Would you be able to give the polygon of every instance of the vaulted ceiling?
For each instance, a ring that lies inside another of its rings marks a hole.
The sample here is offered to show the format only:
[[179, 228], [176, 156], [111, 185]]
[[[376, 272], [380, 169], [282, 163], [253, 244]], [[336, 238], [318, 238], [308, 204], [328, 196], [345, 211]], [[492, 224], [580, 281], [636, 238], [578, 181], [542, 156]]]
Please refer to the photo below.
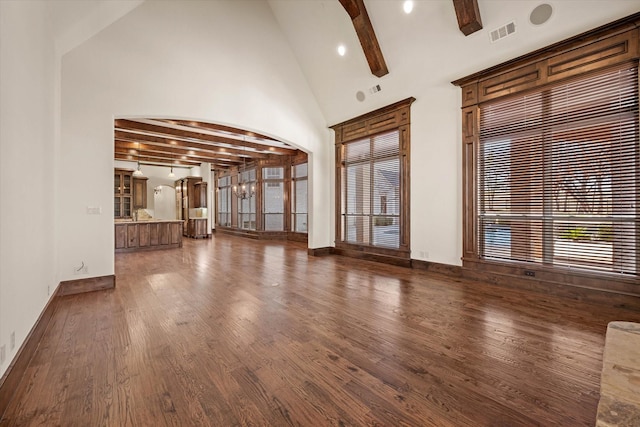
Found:
[[[341, 122], [411, 96], [417, 96], [416, 112], [423, 102], [429, 103], [428, 94], [434, 91], [451, 90], [450, 99], [459, 99], [456, 90], [449, 82], [603, 24], [637, 11], [637, 2], [609, 2], [548, 0], [554, 11], [549, 23], [533, 26], [528, 16], [541, 0], [448, 0], [416, 1], [411, 15], [402, 11], [402, 1], [360, 0], [263, 0], [268, 2], [272, 13], [291, 49], [328, 126]], [[296, 148], [266, 136], [208, 123], [150, 118], [143, 119], [115, 120], [115, 159], [160, 165], [194, 166], [207, 161], [217, 168], [227, 168], [252, 159], [297, 154]], [[515, 22], [517, 30], [512, 36], [494, 43], [489, 39], [490, 32], [509, 22]], [[360, 35], [375, 31], [378, 51], [372, 61]], [[438, 118], [423, 117], [416, 121], [416, 126], [428, 126], [430, 121]], [[114, 5], [119, 3], [103, 0], [87, 0], [88, 3]], [[346, 55], [340, 57], [335, 50], [340, 43], [346, 47]], [[362, 14], [366, 7], [367, 18]]]

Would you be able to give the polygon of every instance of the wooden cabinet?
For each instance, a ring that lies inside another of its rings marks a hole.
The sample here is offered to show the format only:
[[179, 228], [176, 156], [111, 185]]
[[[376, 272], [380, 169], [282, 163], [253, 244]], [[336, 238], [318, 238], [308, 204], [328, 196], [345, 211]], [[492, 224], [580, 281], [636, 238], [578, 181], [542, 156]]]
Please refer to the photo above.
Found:
[[132, 213], [132, 198], [133, 194], [132, 171], [123, 169], [114, 169], [114, 218], [130, 218]]
[[[186, 177], [179, 180], [175, 181], [176, 195], [176, 205], [179, 218], [183, 220], [183, 236], [193, 237], [197, 234], [190, 228], [190, 209], [203, 208], [207, 208], [207, 183], [202, 181], [202, 177]], [[208, 236], [205, 224], [205, 236]]]
[[194, 201], [193, 203], [195, 208], [207, 208], [207, 182], [198, 182], [194, 184]]
[[193, 218], [188, 220], [187, 233], [188, 237], [197, 238], [208, 238], [207, 225], [207, 218]]
[[182, 221], [141, 221], [139, 222], [123, 222], [115, 224], [115, 252], [127, 252], [141, 250], [161, 249], [182, 247]]
[[147, 209], [147, 177], [133, 177], [133, 209]]
[[115, 224], [115, 250], [121, 249], [125, 249], [127, 241], [126, 239], [127, 231], [127, 224]]

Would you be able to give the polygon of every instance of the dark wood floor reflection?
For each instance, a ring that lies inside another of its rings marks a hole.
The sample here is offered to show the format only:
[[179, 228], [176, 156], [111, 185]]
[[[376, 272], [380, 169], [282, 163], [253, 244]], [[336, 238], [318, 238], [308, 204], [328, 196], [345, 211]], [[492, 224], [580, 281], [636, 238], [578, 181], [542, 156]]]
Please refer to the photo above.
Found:
[[589, 303], [447, 278], [409, 269], [333, 256], [312, 258], [300, 244], [254, 241], [225, 235], [208, 240], [186, 240], [182, 249], [116, 255], [117, 289], [64, 298], [1, 425], [138, 426], [236, 425], [531, 426], [592, 426], [595, 420], [604, 337], [607, 323], [613, 320], [640, 321], [640, 300], [631, 298], [623, 305]]

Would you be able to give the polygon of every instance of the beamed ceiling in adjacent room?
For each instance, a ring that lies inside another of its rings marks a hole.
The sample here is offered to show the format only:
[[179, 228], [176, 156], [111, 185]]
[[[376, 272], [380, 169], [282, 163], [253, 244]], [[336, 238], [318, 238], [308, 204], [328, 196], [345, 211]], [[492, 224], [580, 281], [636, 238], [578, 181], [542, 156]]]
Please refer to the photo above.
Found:
[[246, 162], [283, 156], [295, 156], [301, 151], [285, 143], [261, 134], [227, 126], [197, 121], [150, 118], [116, 119], [114, 123], [114, 159], [119, 160], [139, 162], [143, 164], [162, 166], [187, 167], [200, 166], [201, 163], [211, 163], [213, 169], [227, 168], [240, 165]]

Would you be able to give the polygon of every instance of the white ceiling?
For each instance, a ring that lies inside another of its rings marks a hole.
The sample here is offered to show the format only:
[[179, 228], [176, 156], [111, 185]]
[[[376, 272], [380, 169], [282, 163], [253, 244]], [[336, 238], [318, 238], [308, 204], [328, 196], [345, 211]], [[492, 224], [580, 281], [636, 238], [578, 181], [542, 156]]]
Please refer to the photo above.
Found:
[[[466, 37], [459, 31], [452, 0], [416, 0], [413, 12], [407, 16], [402, 9], [402, 0], [364, 0], [389, 70], [389, 75], [379, 78], [371, 74], [348, 15], [337, 0], [230, 0], [235, 1], [267, 1], [298, 60], [328, 124], [337, 123], [410, 96], [422, 98], [432, 90], [441, 90], [451, 81], [622, 17], [640, 11], [640, 2], [636, 0], [547, 0], [554, 8], [553, 18], [539, 27], [529, 23], [528, 14], [544, 0], [478, 0], [484, 29]], [[52, 0], [51, 5], [51, 22], [58, 37], [59, 53], [68, 51], [141, 4], [145, 0]], [[517, 33], [492, 45], [488, 35], [489, 31], [515, 20]], [[347, 54], [343, 57], [337, 56], [336, 49], [340, 42], [347, 46]], [[363, 91], [367, 98], [362, 102], [356, 100], [356, 91]], [[373, 95], [368, 90], [378, 83], [383, 89]]]
[[[410, 96], [416, 96], [419, 100], [433, 88], [441, 91], [444, 84], [598, 26], [639, 11], [640, 1], [633, 0], [548, 0], [555, 10], [551, 19], [541, 26], [535, 26], [528, 21], [529, 13], [544, 0], [478, 0], [484, 29], [466, 37], [459, 31], [452, 0], [416, 0], [413, 12], [409, 16], [403, 12], [401, 0], [364, 0], [389, 70], [389, 75], [379, 78], [371, 74], [350, 20], [338, 0], [268, 0], [275, 16], [286, 36], [329, 124], [337, 123]], [[488, 35], [490, 31], [511, 21], [516, 21], [516, 34], [492, 44]], [[338, 43], [344, 43], [349, 51], [345, 57], [338, 56], [336, 50]], [[367, 97], [364, 102], [356, 101], [356, 91], [364, 91]], [[379, 83], [383, 91], [371, 95], [368, 89]]]

